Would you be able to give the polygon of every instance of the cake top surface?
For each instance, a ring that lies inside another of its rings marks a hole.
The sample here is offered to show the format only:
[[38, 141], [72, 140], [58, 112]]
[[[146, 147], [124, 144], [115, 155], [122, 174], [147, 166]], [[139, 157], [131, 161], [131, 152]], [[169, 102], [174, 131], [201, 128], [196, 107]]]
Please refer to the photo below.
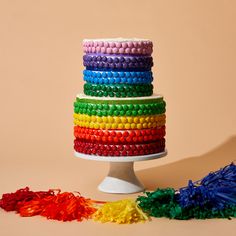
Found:
[[106, 42], [131, 42], [129, 41], [135, 42], [139, 42], [146, 41], [150, 42], [152, 41], [148, 39], [132, 38], [124, 38], [121, 37], [117, 38], [108, 38], [92, 39], [84, 39], [83, 42], [101, 42], [99, 41]]
[[129, 97], [123, 98], [111, 97], [113, 98], [109, 97], [99, 97], [99, 98], [97, 97], [89, 96], [82, 93], [78, 94], [77, 93], [77, 98], [83, 99], [100, 100], [107, 101], [105, 100], [114, 101], [122, 101], [137, 100], [135, 101], [146, 100], [161, 99], [164, 97], [160, 94], [152, 94], [151, 96], [139, 97]]

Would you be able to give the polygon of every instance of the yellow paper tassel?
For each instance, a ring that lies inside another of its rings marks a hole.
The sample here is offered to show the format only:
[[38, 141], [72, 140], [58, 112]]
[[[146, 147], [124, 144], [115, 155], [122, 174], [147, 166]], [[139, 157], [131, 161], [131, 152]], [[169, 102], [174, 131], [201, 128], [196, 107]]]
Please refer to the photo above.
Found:
[[148, 216], [140, 209], [134, 200], [129, 199], [125, 199], [120, 201], [110, 202], [105, 204], [99, 209], [94, 213], [93, 218], [95, 221], [99, 221], [103, 223], [108, 222], [114, 222], [120, 224], [128, 224], [142, 222], [148, 220]]

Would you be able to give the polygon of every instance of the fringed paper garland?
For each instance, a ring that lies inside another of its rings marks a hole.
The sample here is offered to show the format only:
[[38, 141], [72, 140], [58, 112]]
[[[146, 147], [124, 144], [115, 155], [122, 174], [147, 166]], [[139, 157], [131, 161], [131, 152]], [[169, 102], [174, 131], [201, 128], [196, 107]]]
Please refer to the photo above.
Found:
[[215, 172], [211, 172], [205, 177], [201, 180], [194, 182], [194, 183], [190, 180], [187, 187], [179, 189], [179, 194], [177, 194], [177, 200], [182, 207], [184, 208], [208, 206], [219, 210], [223, 209], [232, 204], [236, 204], [236, 165], [233, 163]]
[[159, 217], [176, 218], [176, 216], [180, 215], [182, 211], [181, 207], [175, 202], [174, 198], [175, 194], [175, 190], [171, 188], [167, 188], [165, 189], [157, 189], [156, 191], [152, 192], [145, 192], [146, 196], [139, 196], [136, 200], [140, 208], [150, 216]]
[[14, 211], [25, 217], [40, 215], [50, 219], [62, 221], [70, 221], [74, 220], [81, 221], [84, 219], [92, 219], [103, 223], [108, 222], [112, 222], [120, 224], [127, 224], [143, 222], [149, 219], [149, 216], [158, 217], [166, 217], [172, 219], [186, 220], [193, 218], [199, 219], [222, 218], [229, 218], [236, 217], [236, 165], [233, 163], [215, 172], [212, 172], [201, 180], [194, 182], [190, 180], [188, 186], [177, 190], [172, 188], [158, 189], [152, 192], [145, 192], [143, 196], [139, 196], [136, 200], [127, 199], [111, 202], [98, 201], [83, 197], [78, 193], [62, 192], [59, 190], [37, 191], [38, 192], [31, 191], [28, 187], [18, 190], [14, 193], [9, 193], [3, 194], [0, 200], [0, 207], [6, 211]]
[[153, 192], [145, 192], [146, 196], [139, 196], [137, 199], [139, 206], [148, 214], [155, 217], [167, 217], [167, 218], [184, 220], [194, 218], [198, 219], [221, 218], [227, 218], [236, 217], [236, 165], [233, 163], [215, 172], [212, 172], [201, 180], [194, 182], [190, 180], [188, 186], [177, 190], [171, 188], [163, 189], [158, 189]]
[[129, 224], [141, 222], [148, 220], [148, 217], [137, 204], [134, 200], [130, 199], [126, 199], [118, 201], [112, 202], [111, 202], [104, 204], [101, 208], [97, 210], [93, 216], [94, 221], [99, 221], [103, 223], [110, 222], [112, 222], [120, 224]]
[[34, 199], [40, 199], [47, 196], [54, 196], [54, 192], [52, 190], [46, 191], [42, 191], [34, 192], [29, 189], [29, 187], [25, 187], [16, 191], [15, 193], [6, 193], [2, 195], [2, 199], [0, 199], [0, 207], [6, 211], [15, 211], [19, 213], [20, 208], [28, 202]]
[[93, 205], [93, 201], [89, 199], [85, 199], [85, 198], [81, 196], [77, 196], [72, 193], [64, 192], [66, 193], [59, 193], [54, 196], [49, 196], [42, 199], [36, 200], [32, 200], [23, 206], [20, 210], [21, 216], [31, 216], [31, 214], [36, 215], [40, 215], [45, 217], [51, 219], [62, 221], [70, 221], [74, 220], [81, 221], [84, 219], [87, 219], [91, 217], [93, 213], [97, 210]]
[[225, 218], [231, 218], [236, 217], [236, 205], [230, 205], [221, 210], [212, 208], [212, 207], [206, 205], [201, 207], [200, 206], [184, 208], [176, 201], [176, 197], [175, 190], [170, 188], [165, 189], [158, 189], [153, 192], [146, 192], [146, 196], [139, 196], [137, 199], [138, 204], [143, 211], [147, 214], [153, 217], [158, 217], [156, 218], [165, 217], [171, 219], [186, 220], [194, 218], [197, 219]]
[[4, 194], [0, 202], [0, 207], [7, 211], [15, 211], [24, 217], [28, 217], [38, 215], [44, 216], [48, 219], [63, 221], [70, 221], [75, 220], [80, 221], [91, 218], [93, 214], [97, 211], [95, 204], [106, 203], [101, 201], [97, 201], [85, 198], [78, 193], [76, 194], [68, 192], [61, 193], [61, 190], [50, 190], [46, 192], [36, 192], [30, 191], [28, 187], [18, 190], [14, 193]]

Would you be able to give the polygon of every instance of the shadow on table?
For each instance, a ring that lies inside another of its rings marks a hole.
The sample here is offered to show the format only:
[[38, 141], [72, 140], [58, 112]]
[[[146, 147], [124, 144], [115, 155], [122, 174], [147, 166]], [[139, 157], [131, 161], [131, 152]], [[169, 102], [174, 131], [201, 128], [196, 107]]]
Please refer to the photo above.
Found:
[[177, 188], [182, 187], [187, 185], [189, 179], [196, 180], [200, 179], [206, 175], [211, 171], [214, 171], [229, 164], [236, 159], [236, 136], [232, 136], [226, 141], [217, 147], [210, 151], [206, 153], [199, 156], [188, 157], [179, 161], [161, 166], [154, 167], [142, 170], [136, 172], [138, 176], [148, 191], [149, 190], [154, 190], [159, 187], [160, 188], [170, 187]]

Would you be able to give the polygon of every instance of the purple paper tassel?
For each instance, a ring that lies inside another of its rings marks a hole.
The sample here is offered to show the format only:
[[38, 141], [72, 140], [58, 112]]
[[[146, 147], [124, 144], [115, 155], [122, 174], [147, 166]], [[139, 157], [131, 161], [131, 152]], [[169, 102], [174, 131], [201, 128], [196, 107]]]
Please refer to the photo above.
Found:
[[233, 162], [231, 164], [215, 172], [211, 172], [205, 177], [201, 180], [195, 182], [189, 181], [188, 186], [180, 189], [176, 195], [176, 199], [180, 205], [184, 208], [193, 207], [201, 207], [205, 206], [217, 209], [223, 209], [227, 206], [236, 204], [236, 166]]

